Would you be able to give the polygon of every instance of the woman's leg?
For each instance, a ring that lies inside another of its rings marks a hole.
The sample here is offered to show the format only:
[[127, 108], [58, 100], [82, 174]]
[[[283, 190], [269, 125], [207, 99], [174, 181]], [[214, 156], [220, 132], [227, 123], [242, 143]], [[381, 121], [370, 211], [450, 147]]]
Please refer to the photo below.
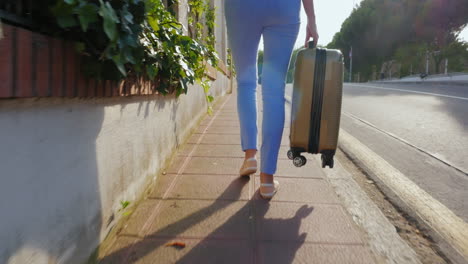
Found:
[[229, 42], [237, 74], [237, 95], [238, 113], [240, 122], [242, 150], [246, 152], [246, 159], [255, 156], [257, 149], [257, 102], [256, 98], [257, 74], [257, 57], [258, 47], [262, 31], [262, 24], [260, 23], [258, 13], [256, 14], [255, 9], [257, 8], [254, 3], [249, 5], [249, 1], [226, 1], [225, 11]]
[[285, 101], [284, 96], [285, 80], [293, 48], [296, 41], [299, 29], [299, 23], [290, 24], [274, 25], [265, 27], [263, 33], [265, 49], [264, 54], [264, 62], [262, 74], [263, 122], [262, 126], [261, 167], [261, 179], [263, 183], [271, 183], [273, 179], [272, 175], [276, 172], [278, 155], [281, 142], [285, 119]]

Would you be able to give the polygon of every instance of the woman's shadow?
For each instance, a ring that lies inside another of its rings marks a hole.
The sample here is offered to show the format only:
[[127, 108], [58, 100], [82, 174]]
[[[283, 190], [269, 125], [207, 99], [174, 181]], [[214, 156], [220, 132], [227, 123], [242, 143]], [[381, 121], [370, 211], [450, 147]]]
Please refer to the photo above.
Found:
[[[175, 254], [177, 259], [169, 260], [155, 257], [154, 252], [164, 250], [175, 250], [165, 247], [167, 243], [174, 240], [175, 236], [180, 235], [191, 227], [201, 222], [221, 210], [239, 201], [242, 190], [249, 181], [249, 178], [236, 178], [212, 204], [182, 219], [163, 228], [128, 246], [114, 252], [101, 259], [99, 263], [133, 263], [139, 261], [148, 261], [148, 263], [252, 263], [262, 262], [263, 254], [271, 254], [266, 248], [277, 240], [281, 241], [280, 249], [286, 242], [287, 246], [280, 252], [274, 252], [274, 263], [292, 263], [297, 251], [303, 244], [307, 235], [306, 233], [299, 234], [302, 219], [308, 216], [313, 211], [313, 207], [303, 206], [298, 209], [293, 217], [284, 219], [264, 218], [271, 206], [270, 202], [259, 198], [258, 192], [224, 223], [205, 237], [193, 247], [180, 248]], [[233, 234], [233, 230], [237, 230], [242, 223], [248, 226], [248, 237], [243, 238]], [[279, 237], [286, 232], [286, 237]], [[170, 238], [166, 235], [171, 232]]]

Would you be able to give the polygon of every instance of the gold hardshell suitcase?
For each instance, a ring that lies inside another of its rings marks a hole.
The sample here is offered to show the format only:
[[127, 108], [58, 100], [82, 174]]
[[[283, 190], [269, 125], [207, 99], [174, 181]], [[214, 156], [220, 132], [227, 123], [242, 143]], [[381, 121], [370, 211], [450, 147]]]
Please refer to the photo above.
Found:
[[339, 50], [334, 50], [318, 48], [312, 48], [314, 43], [309, 43], [309, 47], [305, 48], [298, 52], [295, 68], [293, 90], [290, 135], [290, 149], [287, 154], [289, 159], [293, 160], [294, 165], [298, 167], [305, 165], [307, 159], [300, 153], [305, 152], [315, 154], [321, 154], [322, 164], [323, 169], [327, 166], [333, 169], [334, 163], [333, 159], [337, 147], [340, 122], [342, 100], [343, 78], [343, 56]]

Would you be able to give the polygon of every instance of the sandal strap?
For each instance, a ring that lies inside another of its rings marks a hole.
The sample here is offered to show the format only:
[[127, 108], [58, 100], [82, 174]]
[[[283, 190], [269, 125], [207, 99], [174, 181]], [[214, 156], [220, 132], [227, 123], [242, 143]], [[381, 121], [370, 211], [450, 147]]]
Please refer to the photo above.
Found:
[[245, 161], [256, 161], [256, 158], [254, 157], [252, 158], [250, 158]]
[[274, 183], [261, 183], [261, 186], [264, 187], [275, 187]]
[[264, 193], [260, 192], [261, 195], [263, 196], [267, 196], [268, 197], [272, 196], [277, 192], [275, 191], [268, 193]]

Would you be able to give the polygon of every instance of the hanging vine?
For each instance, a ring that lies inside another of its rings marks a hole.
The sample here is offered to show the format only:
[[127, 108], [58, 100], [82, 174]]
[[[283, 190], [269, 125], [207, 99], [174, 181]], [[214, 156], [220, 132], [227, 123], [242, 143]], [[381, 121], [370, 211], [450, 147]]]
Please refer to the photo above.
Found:
[[[215, 9], [210, 4], [208, 0], [189, 0], [189, 17], [188, 19], [190, 35], [197, 41], [204, 44], [206, 48], [206, 54], [205, 58], [207, 63], [209, 63], [212, 67], [217, 68], [219, 60], [215, 47], [216, 40], [215, 39], [215, 18], [216, 20]], [[211, 102], [215, 99], [209, 94], [209, 89], [211, 84], [208, 78], [204, 77], [200, 83], [204, 90], [206, 99], [208, 104], [208, 113], [212, 112]]]
[[[61, 34], [76, 41], [77, 50], [83, 55], [83, 71], [90, 77], [99, 79], [118, 80], [133, 76], [142, 76], [157, 83], [158, 91], [163, 94], [175, 93], [177, 96], [187, 92], [189, 84], [201, 83], [206, 95], [210, 86], [205, 76], [205, 64], [207, 60], [212, 66], [217, 66], [217, 56], [214, 48], [215, 38], [208, 40], [183, 35], [182, 25], [178, 22], [171, 6], [175, 4], [175, 0], [168, 0], [167, 6], [160, 0], [58, 0], [51, 9], [58, 25], [65, 31]], [[205, 15], [208, 19], [206, 24], [207, 30], [214, 32], [214, 9], [210, 8], [206, 3], [198, 0], [188, 2], [200, 2], [200, 9], [195, 9], [198, 17], [202, 17], [204, 12], [213, 12]], [[199, 32], [203, 32], [203, 25], [197, 25]], [[211, 102], [213, 98], [207, 94], [207, 101]]]

